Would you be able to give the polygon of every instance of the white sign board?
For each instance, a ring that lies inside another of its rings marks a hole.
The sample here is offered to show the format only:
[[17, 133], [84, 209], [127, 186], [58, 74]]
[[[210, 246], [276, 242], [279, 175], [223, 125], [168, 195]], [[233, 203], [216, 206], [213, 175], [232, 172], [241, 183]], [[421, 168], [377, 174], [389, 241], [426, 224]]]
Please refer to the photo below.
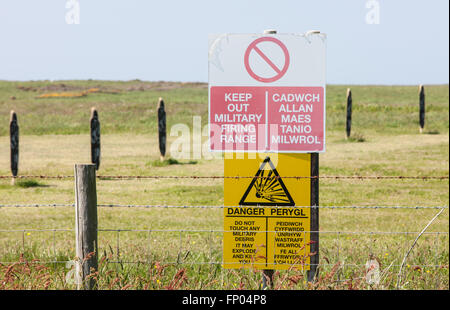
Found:
[[229, 34], [210, 36], [209, 41], [209, 105], [210, 149], [215, 151], [308, 153], [325, 151], [325, 53], [326, 35], [319, 33], [305, 34]]

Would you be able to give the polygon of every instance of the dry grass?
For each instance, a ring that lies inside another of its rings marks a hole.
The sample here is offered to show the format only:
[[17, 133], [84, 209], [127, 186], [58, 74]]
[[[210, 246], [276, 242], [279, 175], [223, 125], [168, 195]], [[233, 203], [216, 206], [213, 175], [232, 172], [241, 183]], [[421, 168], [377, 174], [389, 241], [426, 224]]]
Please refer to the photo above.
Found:
[[[0, 110], [8, 114], [11, 108], [18, 110], [21, 129], [19, 175], [73, 175], [73, 164], [90, 161], [89, 138], [87, 134], [89, 111], [92, 105], [99, 107], [102, 126], [102, 154], [99, 175], [223, 175], [223, 160], [186, 159], [159, 164], [154, 110], [159, 96], [165, 97], [170, 119], [168, 130], [174, 123], [182, 122], [192, 126], [192, 115], [201, 115], [206, 120], [206, 90], [203, 85], [183, 85], [134, 81], [126, 83], [95, 82], [67, 82], [64, 87], [43, 82], [25, 83], [31, 89], [17, 89], [22, 83], [0, 82]], [[261, 285], [261, 274], [253, 270], [225, 270], [221, 267], [223, 216], [223, 209], [203, 209], [99, 208], [99, 247], [100, 267], [97, 276], [100, 289], [258, 289]], [[327, 91], [327, 151], [320, 156], [320, 175], [380, 175], [437, 176], [448, 175], [449, 167], [448, 154], [448, 86], [428, 87], [427, 131], [434, 134], [418, 134], [416, 109], [417, 89], [413, 87], [352, 87], [355, 107], [354, 128], [364, 139], [364, 143], [344, 139], [345, 86], [332, 86]], [[320, 209], [321, 239], [321, 271], [319, 281], [314, 284], [307, 284], [304, 271], [294, 270], [275, 273], [275, 287], [281, 289], [395, 289], [399, 265], [417, 235], [398, 232], [419, 232], [438, 210], [354, 209]], [[13, 208], [0, 208], [0, 262], [0, 279], [4, 289], [58, 289], [75, 288], [64, 279], [70, 268], [64, 262], [74, 259], [74, 211], [72, 207]], [[320, 179], [320, 205], [385, 205], [432, 206], [449, 204], [448, 180], [342, 180]], [[98, 204], [175, 205], [223, 205], [223, 181], [206, 179], [98, 180]], [[445, 232], [445, 234], [429, 234], [422, 236], [408, 259], [402, 284], [405, 289], [448, 289], [449, 213], [447, 209], [429, 228], [429, 232]], [[13, 187], [8, 179], [0, 179], [0, 204], [74, 203], [73, 180], [35, 179], [18, 182]], [[94, 87], [104, 90], [78, 99], [33, 99], [38, 93], [72, 91], [82, 91]], [[0, 175], [9, 175], [9, 145], [5, 127], [0, 127]], [[377, 259], [381, 264], [382, 280], [377, 286], [365, 282], [365, 264], [370, 259]], [[105, 229], [138, 230], [143, 231], [105, 231]], [[176, 138], [169, 137], [168, 146]], [[383, 234], [375, 232], [397, 232], [393, 234]], [[64, 263], [45, 263], [49, 261], [60, 261]], [[11, 94], [18, 98], [11, 102]], [[50, 231], [33, 231], [40, 228]], [[142, 264], [128, 264], [137, 261]]]

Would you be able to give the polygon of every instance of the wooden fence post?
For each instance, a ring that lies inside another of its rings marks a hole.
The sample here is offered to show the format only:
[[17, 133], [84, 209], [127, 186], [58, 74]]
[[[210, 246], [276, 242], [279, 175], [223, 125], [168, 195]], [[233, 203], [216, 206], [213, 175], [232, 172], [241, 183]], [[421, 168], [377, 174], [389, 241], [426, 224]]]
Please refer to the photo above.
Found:
[[96, 165], [96, 170], [98, 170], [100, 165], [100, 157], [101, 153], [100, 144], [100, 124], [99, 120], [98, 113], [95, 107], [91, 108], [90, 125], [91, 147], [91, 162]]
[[425, 98], [424, 87], [425, 86], [421, 85], [419, 87], [419, 117], [420, 129], [420, 133], [422, 133], [424, 128], [425, 122]]
[[90, 274], [98, 270], [98, 255], [97, 232], [98, 227], [97, 212], [96, 177], [95, 164], [75, 164], [75, 214], [76, 254], [77, 258], [76, 267], [77, 289], [84, 289], [89, 290], [98, 288], [96, 281], [93, 277], [85, 278]]
[[310, 197], [311, 201], [310, 206], [311, 204], [311, 226], [310, 241], [311, 243], [310, 248], [310, 252], [315, 254], [310, 257], [310, 269], [308, 272], [308, 281], [313, 282], [318, 273], [319, 255], [319, 192], [319, 153], [311, 153], [311, 193]]
[[12, 175], [12, 184], [13, 186], [18, 173], [19, 151], [19, 129], [17, 117], [16, 113], [13, 111], [11, 111], [10, 120], [10, 163]]
[[164, 162], [164, 159], [166, 151], [166, 114], [165, 109], [164, 102], [162, 98], [159, 98], [158, 107], [158, 128], [159, 140], [160, 160]]
[[347, 91], [347, 106], [346, 125], [346, 139], [350, 138], [351, 132], [352, 112], [352, 94], [350, 88], [348, 88]]

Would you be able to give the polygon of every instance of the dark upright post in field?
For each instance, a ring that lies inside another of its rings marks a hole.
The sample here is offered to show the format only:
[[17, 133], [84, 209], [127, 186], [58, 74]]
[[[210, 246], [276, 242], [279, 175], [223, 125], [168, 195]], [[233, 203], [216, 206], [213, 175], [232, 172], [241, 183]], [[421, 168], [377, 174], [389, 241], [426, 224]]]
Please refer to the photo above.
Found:
[[159, 98], [158, 107], [158, 125], [159, 143], [160, 157], [161, 161], [163, 161], [165, 156], [166, 150], [166, 114], [165, 109], [164, 102], [162, 98]]
[[90, 125], [91, 147], [91, 162], [96, 165], [96, 170], [98, 170], [100, 165], [100, 153], [101, 155], [100, 146], [100, 124], [97, 110], [94, 108], [91, 109]]
[[347, 140], [350, 136], [351, 132], [352, 112], [352, 94], [350, 88], [348, 88], [347, 91], [347, 105], [346, 124], [346, 136]]
[[85, 278], [98, 270], [98, 258], [97, 229], [98, 229], [97, 214], [96, 172], [94, 164], [76, 164], [75, 167], [75, 219], [76, 257], [77, 255], [76, 270], [77, 288], [89, 290], [98, 288], [96, 281], [93, 277]]
[[19, 129], [17, 117], [16, 113], [13, 111], [11, 111], [10, 124], [10, 160], [12, 176], [13, 176], [12, 181], [13, 186], [18, 173], [19, 151]]
[[311, 204], [311, 218], [310, 249], [310, 253], [316, 253], [310, 257], [310, 269], [308, 272], [308, 281], [313, 282], [318, 273], [319, 255], [319, 189], [319, 153], [311, 153], [311, 193], [310, 197], [311, 201], [310, 206]]
[[419, 87], [419, 117], [420, 129], [420, 133], [422, 133], [424, 128], [425, 122], [425, 98], [424, 87], [425, 86], [421, 85]]

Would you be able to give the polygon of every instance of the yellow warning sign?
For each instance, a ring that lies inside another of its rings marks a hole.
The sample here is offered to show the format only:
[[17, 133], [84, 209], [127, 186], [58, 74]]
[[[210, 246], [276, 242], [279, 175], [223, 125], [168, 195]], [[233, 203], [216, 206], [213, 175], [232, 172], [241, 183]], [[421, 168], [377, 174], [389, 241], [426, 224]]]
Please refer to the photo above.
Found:
[[294, 268], [305, 270], [309, 270], [310, 211], [311, 165], [311, 154], [290, 154], [270, 153], [264, 154], [242, 153], [233, 158], [225, 158], [224, 167], [224, 177], [232, 177], [236, 176], [240, 178], [225, 178], [224, 185], [224, 204], [229, 207], [224, 208], [224, 232], [223, 259], [225, 268], [287, 269]]

